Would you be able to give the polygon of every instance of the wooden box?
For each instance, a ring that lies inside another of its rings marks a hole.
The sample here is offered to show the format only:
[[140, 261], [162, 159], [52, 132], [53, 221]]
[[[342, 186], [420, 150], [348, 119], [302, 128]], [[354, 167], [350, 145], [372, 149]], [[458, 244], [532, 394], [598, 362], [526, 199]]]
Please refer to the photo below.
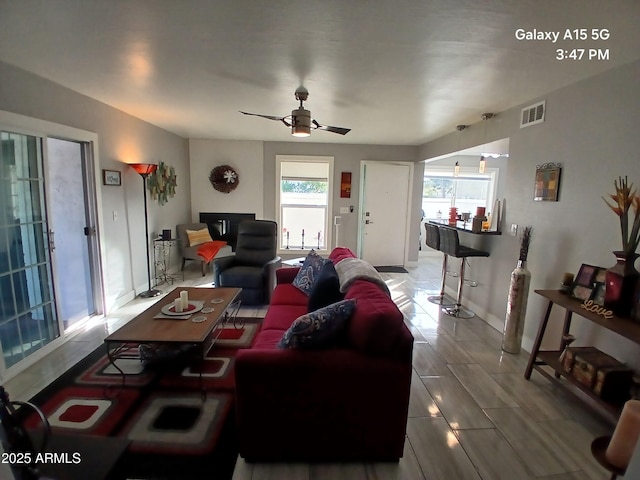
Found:
[[598, 351], [595, 347], [567, 347], [564, 352], [563, 356], [561, 358], [563, 368], [566, 372], [571, 373], [575, 362], [575, 358], [577, 354], [584, 353], [588, 353]]
[[603, 367], [597, 370], [595, 383], [593, 389], [594, 393], [599, 396], [602, 400], [615, 404], [621, 405], [631, 397], [631, 393], [633, 370], [622, 365], [620, 366]]
[[574, 359], [571, 374], [576, 380], [586, 387], [592, 389], [594, 393], [604, 400], [616, 403], [629, 393], [633, 371], [626, 367], [616, 359], [593, 347], [574, 347], [573, 355]]

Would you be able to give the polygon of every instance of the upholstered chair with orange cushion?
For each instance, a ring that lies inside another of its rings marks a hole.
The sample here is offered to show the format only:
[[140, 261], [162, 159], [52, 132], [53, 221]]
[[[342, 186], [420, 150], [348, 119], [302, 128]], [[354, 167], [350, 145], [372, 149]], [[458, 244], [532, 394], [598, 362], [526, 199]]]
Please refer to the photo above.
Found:
[[[176, 226], [179, 253], [182, 258], [182, 269], [183, 271], [187, 260], [192, 260], [200, 262], [202, 267], [202, 275], [205, 276], [207, 266], [211, 262], [206, 262], [198, 253], [199, 247], [204, 244], [215, 240], [219, 233], [215, 230], [213, 237], [206, 223], [193, 223], [189, 224], [180, 224]], [[217, 255], [218, 257], [232, 255], [231, 247], [227, 246], [220, 249]]]

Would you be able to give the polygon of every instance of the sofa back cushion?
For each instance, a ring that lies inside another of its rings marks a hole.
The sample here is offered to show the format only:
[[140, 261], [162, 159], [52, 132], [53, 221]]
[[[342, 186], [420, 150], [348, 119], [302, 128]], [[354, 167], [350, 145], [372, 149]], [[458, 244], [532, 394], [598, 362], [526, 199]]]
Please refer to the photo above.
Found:
[[348, 342], [356, 349], [366, 354], [382, 356], [388, 356], [400, 359], [405, 359], [411, 355], [413, 338], [404, 323], [403, 315], [390, 297], [375, 284], [365, 280], [356, 280], [346, 293], [345, 299], [356, 299], [356, 308], [352, 315], [347, 328]]
[[340, 261], [346, 258], [356, 258], [356, 256], [349, 248], [345, 247], [335, 247], [332, 251], [329, 256], [329, 260], [336, 264]]

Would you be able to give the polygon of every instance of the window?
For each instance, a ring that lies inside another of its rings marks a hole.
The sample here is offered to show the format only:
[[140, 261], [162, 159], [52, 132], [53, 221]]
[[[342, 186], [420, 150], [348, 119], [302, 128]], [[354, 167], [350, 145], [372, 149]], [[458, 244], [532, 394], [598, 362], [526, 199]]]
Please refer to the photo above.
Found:
[[468, 212], [475, 214], [476, 207], [485, 207], [488, 214], [492, 211], [496, 195], [498, 169], [487, 169], [486, 173], [480, 174], [475, 170], [462, 168], [458, 177], [454, 177], [452, 168], [427, 168], [424, 173], [422, 208], [425, 213], [425, 219], [448, 218], [449, 207], [457, 207], [459, 213]]
[[329, 250], [331, 234], [330, 226], [333, 168], [333, 157], [283, 156], [277, 156], [277, 167], [276, 208], [278, 217], [277, 221], [279, 226], [279, 248], [284, 251], [298, 251], [314, 249], [321, 251]]

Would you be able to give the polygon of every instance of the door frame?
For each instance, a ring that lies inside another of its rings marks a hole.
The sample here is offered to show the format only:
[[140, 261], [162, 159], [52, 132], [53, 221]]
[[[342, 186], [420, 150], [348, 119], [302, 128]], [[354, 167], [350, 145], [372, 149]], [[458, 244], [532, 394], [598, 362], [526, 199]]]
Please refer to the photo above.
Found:
[[[98, 134], [59, 124], [0, 110], [0, 129], [26, 135], [31, 135], [41, 138], [43, 162], [47, 159], [47, 150], [46, 139], [50, 137], [82, 143], [84, 152], [87, 156], [86, 161], [88, 171], [86, 176], [89, 200], [93, 205], [91, 209], [97, 217], [92, 219], [95, 223], [96, 231], [93, 248], [94, 256], [94, 272], [93, 276], [95, 297], [95, 317], [105, 316], [105, 287], [107, 283], [103, 262], [104, 256], [104, 239], [103, 212], [101, 196], [97, 194], [101, 183], [99, 155]], [[19, 363], [0, 372], [0, 380], [5, 381], [21, 372], [66, 342], [75, 332], [68, 333], [64, 331], [62, 321], [57, 310], [60, 333], [60, 337], [54, 340]], [[45, 176], [45, 190], [47, 181], [46, 167], [43, 172]], [[54, 282], [54, 296], [56, 294]]]
[[360, 191], [359, 206], [358, 234], [357, 241], [357, 254], [359, 258], [362, 258], [363, 249], [364, 231], [363, 225], [364, 221], [365, 195], [365, 170], [367, 165], [383, 165], [381, 164], [409, 166], [409, 173], [406, 212], [407, 223], [406, 221], [404, 244], [403, 266], [407, 265], [409, 255], [412, 211], [413, 183], [415, 163], [407, 161], [390, 161], [360, 160], [360, 178], [359, 187]]
[[[90, 228], [96, 225], [96, 210], [95, 206], [96, 190], [94, 179], [94, 173], [96, 169], [93, 158], [93, 143], [87, 141], [69, 138], [63, 138], [57, 135], [47, 135], [43, 140], [43, 162], [47, 163], [49, 156], [48, 145], [48, 139], [59, 140], [77, 144], [79, 147], [82, 166], [82, 176], [84, 188], [83, 195], [83, 202], [85, 209], [85, 225]], [[99, 273], [100, 267], [96, 259], [96, 254], [99, 250], [97, 240], [97, 228], [95, 227], [96, 232], [86, 235], [88, 250], [88, 260], [90, 264], [90, 272], [92, 287], [92, 298], [94, 310], [93, 316], [103, 313], [103, 295], [97, 294], [103, 290]], [[51, 197], [46, 194], [47, 189], [54, 186], [50, 178], [51, 170], [45, 165], [43, 169], [45, 185], [45, 200], [47, 212], [52, 212]], [[54, 281], [54, 293], [57, 299], [57, 288], [60, 284], [60, 269], [56, 266], [57, 254], [51, 254], [52, 274]], [[72, 323], [72, 328], [64, 329], [64, 319], [60, 313], [60, 302], [56, 302], [61, 333], [68, 335], [78, 328], [83, 327], [83, 322]], [[58, 230], [49, 217], [48, 224], [53, 227], [56, 234]]]

